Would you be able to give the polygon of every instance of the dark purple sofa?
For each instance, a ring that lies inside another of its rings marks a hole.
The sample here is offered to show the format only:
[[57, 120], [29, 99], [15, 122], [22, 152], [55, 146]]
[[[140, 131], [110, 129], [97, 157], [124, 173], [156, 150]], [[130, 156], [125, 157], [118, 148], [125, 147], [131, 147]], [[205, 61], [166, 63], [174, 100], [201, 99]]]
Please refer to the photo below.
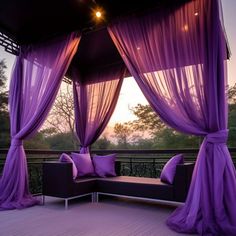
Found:
[[43, 197], [48, 196], [61, 198], [65, 200], [65, 207], [68, 208], [68, 200], [80, 197], [87, 195], [91, 195], [92, 201], [94, 202], [98, 201], [98, 195], [100, 194], [130, 197], [140, 199], [148, 199], [156, 201], [181, 202], [185, 201], [191, 180], [194, 164], [190, 163], [181, 164], [177, 166], [173, 184], [172, 185], [161, 182], [159, 178], [134, 177], [128, 176], [119, 176], [120, 170], [119, 162], [116, 162], [116, 169], [117, 177], [100, 178], [96, 177], [80, 178], [73, 181], [72, 170], [72, 163], [52, 162], [45, 162], [43, 165]]

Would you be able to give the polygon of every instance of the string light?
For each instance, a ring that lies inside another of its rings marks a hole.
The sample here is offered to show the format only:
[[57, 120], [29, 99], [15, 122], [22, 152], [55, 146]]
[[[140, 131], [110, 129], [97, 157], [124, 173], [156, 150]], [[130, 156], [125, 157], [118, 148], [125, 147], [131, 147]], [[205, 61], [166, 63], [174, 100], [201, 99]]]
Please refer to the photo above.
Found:
[[103, 14], [99, 11], [97, 11], [95, 15], [96, 15], [97, 18], [100, 18], [102, 15]]
[[103, 8], [102, 7], [98, 7], [98, 6], [94, 8], [92, 8], [91, 15], [92, 20], [97, 24], [98, 24], [104, 21], [105, 19], [105, 12]]

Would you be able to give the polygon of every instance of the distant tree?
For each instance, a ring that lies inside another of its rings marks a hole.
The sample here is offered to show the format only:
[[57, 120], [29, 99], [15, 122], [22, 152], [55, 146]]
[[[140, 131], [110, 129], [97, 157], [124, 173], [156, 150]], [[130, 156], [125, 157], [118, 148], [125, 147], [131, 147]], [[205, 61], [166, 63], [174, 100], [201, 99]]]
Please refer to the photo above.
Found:
[[56, 134], [57, 132], [56, 128], [52, 127], [48, 127], [50, 128], [47, 128], [40, 130], [40, 134], [41, 132], [43, 134], [45, 138], [50, 137]]
[[228, 146], [231, 147], [236, 147], [236, 104], [235, 104], [231, 106], [234, 106], [232, 107], [231, 107], [231, 111], [229, 115], [229, 126], [228, 124], [229, 129]]
[[170, 128], [165, 128], [157, 134], [153, 140], [153, 145], [154, 149], [173, 149], [194, 148], [198, 148], [201, 142], [201, 138], [197, 136], [189, 135], [184, 134], [176, 131]]
[[153, 110], [150, 105], [146, 105], [138, 104], [133, 108], [131, 108], [131, 110], [133, 113], [137, 118], [137, 119], [129, 123], [133, 130], [138, 131], [148, 131], [151, 135], [155, 136], [158, 131], [162, 130], [165, 126], [165, 124], [161, 121], [159, 117]]
[[49, 145], [50, 149], [55, 150], [78, 150], [78, 146], [76, 147], [74, 146], [74, 142], [73, 142], [71, 133], [67, 132], [68, 133], [58, 133], [50, 136], [45, 139], [45, 140]]
[[[148, 143], [149, 147], [161, 149], [173, 148], [192, 148], [197, 147], [201, 144], [202, 138], [196, 136], [180, 133], [168, 127], [162, 122], [158, 116], [152, 109], [150, 105], [143, 105], [139, 104], [131, 109], [134, 115], [136, 115], [137, 119], [129, 123], [131, 127], [135, 130], [148, 131], [151, 135], [152, 139], [152, 143]], [[236, 147], [236, 83], [234, 86], [230, 87], [228, 91], [229, 99], [229, 118], [228, 122], [229, 132], [228, 145], [232, 147]], [[140, 143], [141, 145], [143, 141], [141, 138]], [[139, 142], [136, 142], [137, 147], [139, 145]]]
[[28, 140], [25, 140], [24, 143], [24, 148], [27, 149], [49, 149], [50, 147], [44, 136], [45, 135], [41, 132], [37, 132], [34, 136], [34, 137]]
[[97, 150], [103, 150], [110, 149], [114, 148], [114, 144], [112, 144], [110, 140], [107, 140], [109, 139], [105, 136], [104, 136], [100, 138], [92, 145], [92, 147], [90, 148]]
[[8, 99], [8, 92], [6, 90], [6, 84], [7, 78], [5, 74], [5, 71], [7, 68], [6, 64], [4, 59], [3, 59], [1, 60], [0, 61], [0, 112], [5, 111], [7, 111]]
[[228, 94], [229, 104], [236, 104], [236, 83], [231, 87], [229, 87]]
[[6, 90], [6, 82], [7, 78], [5, 74], [5, 71], [7, 68], [6, 64], [4, 59], [2, 60], [0, 60], [0, 148], [8, 148], [10, 145], [10, 132], [9, 115], [7, 107], [8, 103], [8, 93]]
[[[45, 123], [44, 127], [46, 127], [46, 130], [54, 131], [54, 134], [66, 134], [66, 135], [72, 143], [72, 149], [74, 149], [78, 148], [79, 143], [75, 135], [75, 125], [74, 110], [74, 106], [72, 90], [72, 86], [68, 83], [64, 83], [63, 89], [60, 89], [55, 101], [54, 105]], [[54, 137], [65, 137], [62, 135], [58, 135]], [[52, 132], [51, 135], [53, 134]], [[71, 136], [70, 138], [68, 137]]]
[[3, 111], [1, 111], [0, 114], [0, 148], [9, 148], [10, 144], [10, 129], [9, 118], [9, 114], [7, 112]]
[[132, 132], [133, 132], [131, 127], [126, 123], [122, 124], [120, 123], [116, 123], [114, 126], [114, 136], [117, 140], [119, 149], [120, 148], [124, 148], [124, 149], [128, 148], [130, 139]]
[[229, 96], [229, 109], [228, 126], [229, 130], [228, 145], [231, 147], [236, 147], [236, 84], [233, 85], [235, 86], [230, 87], [228, 92]]
[[133, 143], [131, 148], [134, 149], [138, 149], [142, 150], [147, 149], [153, 149], [155, 148], [154, 141], [152, 138], [145, 138], [139, 137], [141, 138], [137, 138], [135, 142]]
[[145, 139], [141, 139], [135, 143], [138, 147], [140, 140], [140, 144], [142, 147], [145, 143], [145, 147], [157, 149], [179, 148], [190, 148], [199, 147], [200, 139], [199, 137], [189, 135], [180, 133], [168, 127], [163, 123], [159, 117], [152, 109], [150, 105], [143, 105], [139, 104], [132, 109], [133, 113], [137, 118], [137, 119], [129, 123], [133, 130], [147, 131], [151, 135], [152, 139]]

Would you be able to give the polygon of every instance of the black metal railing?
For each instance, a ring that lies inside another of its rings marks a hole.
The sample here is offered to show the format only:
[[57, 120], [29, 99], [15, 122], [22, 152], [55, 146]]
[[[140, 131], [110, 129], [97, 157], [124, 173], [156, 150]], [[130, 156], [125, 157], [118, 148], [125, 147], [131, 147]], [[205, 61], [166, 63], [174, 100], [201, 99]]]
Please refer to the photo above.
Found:
[[[171, 150], [92, 150], [92, 154], [104, 155], [113, 153], [117, 153], [117, 161], [120, 162], [121, 170], [120, 174], [123, 175], [135, 176], [150, 177], [154, 178], [159, 177], [162, 169], [166, 162], [174, 155], [179, 153], [183, 153], [185, 158], [185, 162], [195, 162], [197, 154], [199, 150], [197, 149], [175, 149]], [[67, 150], [61, 151], [39, 150], [24, 150], [26, 151], [28, 167], [29, 179], [30, 191], [34, 194], [38, 194], [42, 192], [42, 163], [46, 161], [58, 160], [58, 159], [62, 152], [69, 153], [73, 151]], [[7, 153], [7, 149], [0, 149], [0, 175], [2, 171]], [[229, 148], [234, 163], [236, 163], [236, 148]]]

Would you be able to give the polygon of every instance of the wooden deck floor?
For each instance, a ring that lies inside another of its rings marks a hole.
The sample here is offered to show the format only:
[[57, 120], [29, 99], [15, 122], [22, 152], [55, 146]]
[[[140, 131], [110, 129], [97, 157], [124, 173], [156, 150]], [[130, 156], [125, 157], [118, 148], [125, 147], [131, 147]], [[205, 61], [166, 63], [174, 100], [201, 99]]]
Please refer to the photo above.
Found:
[[103, 199], [98, 203], [92, 203], [87, 199], [81, 199], [71, 202], [68, 210], [64, 210], [64, 202], [54, 198], [46, 198], [46, 204], [43, 206], [37, 206], [22, 210], [4, 211], [0, 212], [0, 235], [3, 236], [175, 236], [181, 235], [172, 231], [165, 225], [165, 221], [170, 213], [173, 211], [173, 207], [169, 207], [157, 204], [127, 200], [120, 200], [109, 198]]

